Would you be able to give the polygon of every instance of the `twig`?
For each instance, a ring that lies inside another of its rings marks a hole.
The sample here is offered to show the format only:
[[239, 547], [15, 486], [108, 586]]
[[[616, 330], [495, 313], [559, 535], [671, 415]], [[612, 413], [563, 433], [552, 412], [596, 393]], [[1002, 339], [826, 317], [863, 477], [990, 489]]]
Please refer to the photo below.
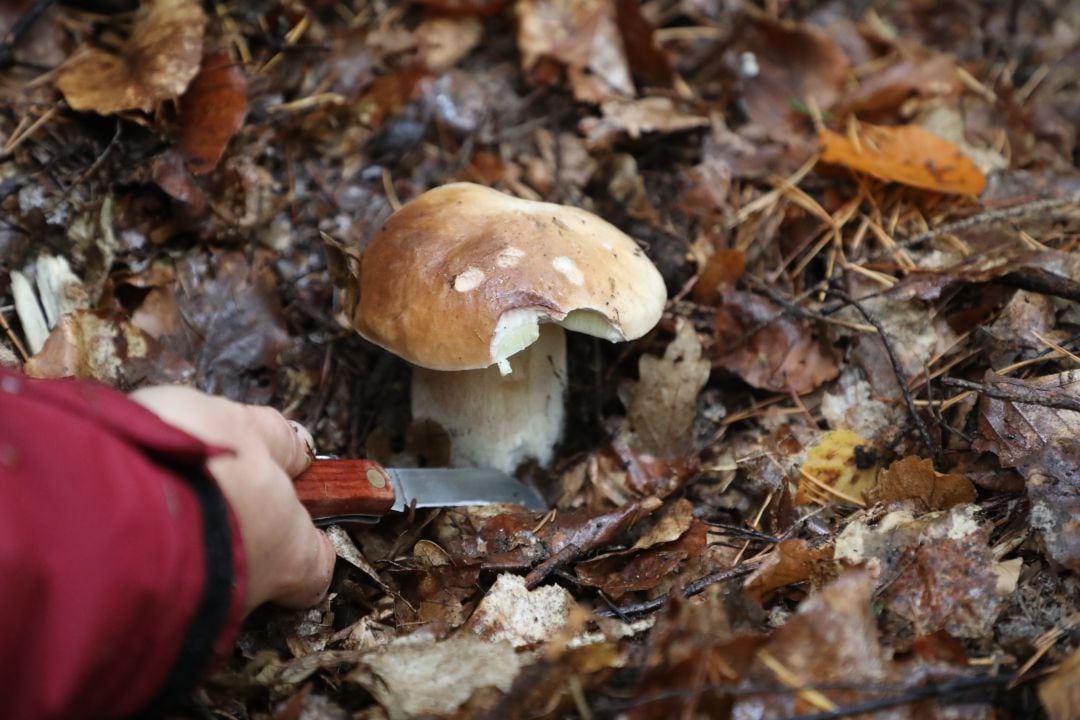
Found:
[[970, 690], [983, 687], [1004, 685], [1009, 679], [1005, 676], [982, 676], [955, 679], [935, 685], [911, 689], [901, 695], [842, 706], [832, 710], [794, 716], [788, 720], [833, 720], [918, 702], [929, 699], [961, 694]]
[[[710, 585], [741, 577], [751, 573], [761, 564], [762, 559], [752, 559], [744, 562], [737, 566], [714, 572], [699, 579], [688, 585], [683, 591], [683, 597], [688, 598], [701, 593]], [[663, 607], [669, 599], [669, 594], [659, 598], [619, 608], [619, 617], [655, 611]], [[617, 612], [600, 610], [595, 614], [607, 617], [616, 617]]]
[[835, 288], [830, 288], [828, 292], [854, 307], [864, 318], [867, 322], [874, 326], [882, 342], [893, 369], [895, 376], [909, 413], [915, 424], [922, 441], [932, 456], [935, 469], [941, 467], [941, 450], [939, 445], [933, 442], [925, 422], [919, 414], [907, 383], [905, 374], [890, 340], [881, 323], [860, 304], [843, 291]]
[[1055, 210], [1079, 203], [1080, 198], [1072, 197], [1070, 198], [1053, 198], [1038, 200], [1006, 208], [979, 213], [963, 219], [947, 223], [927, 231], [899, 240], [898, 244], [902, 247], [911, 247], [931, 240], [946, 234], [950, 234], [986, 225], [998, 224], [1002, 221], [1041, 213], [1048, 210]]
[[52, 5], [54, 0], [38, 0], [17, 18], [0, 44], [0, 68], [5, 68], [16, 63], [14, 56], [14, 47], [35, 21]]
[[25, 347], [19, 338], [14, 332], [4, 316], [0, 311], [0, 326], [14, 345], [24, 364], [30, 357]]
[[1003, 386], [993, 386], [955, 378], [943, 378], [941, 382], [947, 386], [973, 390], [989, 397], [1019, 403], [1080, 412], [1080, 399], [1035, 391], [1029, 387]]
[[1039, 270], [1020, 270], [1004, 275], [996, 281], [1000, 284], [1025, 290], [1040, 294], [1052, 296], [1074, 301], [1080, 301], [1080, 284], [1066, 277]]

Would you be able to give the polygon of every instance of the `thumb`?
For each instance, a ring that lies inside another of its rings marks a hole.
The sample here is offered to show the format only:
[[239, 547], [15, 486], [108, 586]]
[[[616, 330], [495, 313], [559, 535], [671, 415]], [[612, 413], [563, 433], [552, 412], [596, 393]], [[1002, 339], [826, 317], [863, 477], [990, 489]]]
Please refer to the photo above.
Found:
[[291, 557], [281, 569], [281, 575], [285, 580], [269, 600], [287, 607], [300, 609], [315, 606], [325, 597], [331, 582], [336, 559], [335, 550], [328, 536], [313, 526], [305, 512], [298, 538], [290, 545], [294, 550]]

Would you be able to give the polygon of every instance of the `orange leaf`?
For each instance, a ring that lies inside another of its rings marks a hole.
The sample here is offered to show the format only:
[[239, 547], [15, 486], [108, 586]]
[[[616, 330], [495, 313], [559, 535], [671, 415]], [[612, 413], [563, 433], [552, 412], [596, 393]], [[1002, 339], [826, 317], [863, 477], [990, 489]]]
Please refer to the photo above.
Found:
[[204, 57], [201, 69], [180, 100], [179, 133], [179, 148], [193, 174], [203, 174], [213, 170], [222, 156], [231, 137], [243, 127], [248, 107], [246, 78], [243, 72], [227, 55], [216, 53]]
[[856, 138], [850, 138], [823, 128], [820, 133], [821, 161], [845, 166], [881, 179], [942, 193], [978, 195], [985, 188], [986, 176], [958, 146], [918, 126], [877, 126], [864, 124], [859, 126]]

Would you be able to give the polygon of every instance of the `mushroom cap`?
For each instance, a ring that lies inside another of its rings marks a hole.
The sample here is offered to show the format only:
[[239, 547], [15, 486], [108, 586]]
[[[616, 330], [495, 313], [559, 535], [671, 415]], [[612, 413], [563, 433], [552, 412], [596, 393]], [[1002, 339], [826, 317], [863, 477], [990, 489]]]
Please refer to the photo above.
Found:
[[519, 199], [473, 183], [453, 183], [427, 191], [396, 211], [366, 247], [361, 260], [359, 291], [353, 286], [345, 288], [344, 305], [354, 327], [366, 338], [414, 364], [436, 370], [478, 369], [498, 364], [536, 340], [539, 322], [555, 322], [566, 328], [614, 341], [640, 338], [658, 322], [668, 294], [658, 271], [632, 239], [599, 217], [575, 207]]

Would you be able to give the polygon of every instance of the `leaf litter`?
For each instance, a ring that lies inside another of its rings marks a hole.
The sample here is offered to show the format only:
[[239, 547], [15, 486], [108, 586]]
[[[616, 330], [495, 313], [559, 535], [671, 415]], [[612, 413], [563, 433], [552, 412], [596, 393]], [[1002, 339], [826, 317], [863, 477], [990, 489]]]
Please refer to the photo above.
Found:
[[236, 717], [478, 717], [777, 718], [797, 716], [1064, 718], [1075, 716], [1080, 552], [1077, 364], [1080, 311], [1077, 43], [1079, 20], [1064, 1], [1012, 14], [1008, 3], [783, 3], [431, 0], [409, 4], [252, 4], [146, 0], [121, 13], [117, 4], [54, 3], [27, 26], [16, 24], [30, 2], [0, 9], [0, 359], [37, 375], [90, 377], [123, 388], [178, 381], [248, 402], [273, 404], [311, 428], [324, 451], [417, 465], [449, 456], [444, 434], [409, 422], [408, 368], [339, 324], [335, 282], [397, 205], [441, 183], [472, 179], [520, 197], [581, 205], [627, 231], [661, 270], [671, 298], [657, 331], [629, 345], [571, 339], [565, 436], [551, 467], [520, 470], [555, 502], [547, 515], [502, 506], [433, 511], [333, 530], [340, 562], [329, 598], [303, 613], [264, 607], [251, 616], [226, 666], [200, 690], [201, 712]]

